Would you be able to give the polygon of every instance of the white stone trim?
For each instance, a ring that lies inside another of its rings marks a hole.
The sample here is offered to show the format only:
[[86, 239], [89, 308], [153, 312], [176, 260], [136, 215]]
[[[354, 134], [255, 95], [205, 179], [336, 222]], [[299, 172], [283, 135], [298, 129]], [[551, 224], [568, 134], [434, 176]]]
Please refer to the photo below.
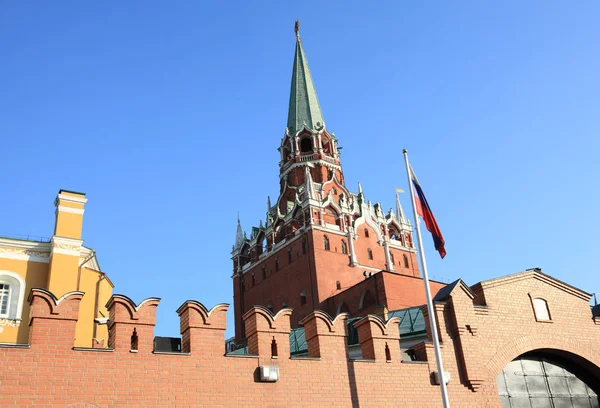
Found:
[[101, 324], [107, 324], [109, 320], [109, 317], [104, 317], [100, 318], [96, 318], [94, 319], [96, 323]]
[[[22, 311], [24, 302], [24, 296], [26, 288], [26, 284], [24, 279], [18, 274], [14, 272], [6, 270], [0, 270], [0, 281], [5, 282], [11, 285], [11, 280], [16, 280], [19, 285], [19, 291], [16, 295], [16, 300], [14, 297], [15, 295], [11, 294], [11, 298], [9, 300], [9, 315], [3, 318], [10, 320], [20, 320], [22, 315]], [[11, 313], [11, 312], [15, 307], [16, 309], [15, 313]], [[3, 277], [7, 277], [10, 279], [3, 279]]]
[[51, 238], [52, 248], [52, 254], [60, 254], [76, 256], [80, 257], [82, 246], [83, 240], [79, 239], [70, 238], [64, 237], [54, 236]]
[[50, 252], [41, 252], [24, 249], [16, 248], [0, 248], [0, 258], [25, 261], [28, 262], [34, 262], [49, 263], [50, 257]]
[[63, 194], [58, 194], [57, 196], [57, 200], [62, 200], [67, 201], [84, 204], [87, 202], [87, 198], [83, 197], [77, 197], [69, 195]]
[[58, 211], [63, 212], [76, 214], [83, 215], [85, 210], [81, 208], [76, 208], [59, 205], [58, 208], [57, 206]]
[[339, 230], [339, 228], [337, 229], [332, 229], [322, 226], [316, 225], [312, 225], [311, 228], [315, 230], [321, 231], [327, 233], [329, 233], [340, 236], [345, 237], [348, 235], [344, 232]]
[[[82, 246], [80, 253], [81, 256], [79, 262], [79, 266], [82, 266], [86, 261], [85, 268], [93, 270], [98, 272], [102, 272], [102, 271], [98, 262], [96, 254], [92, 249]], [[90, 260], [89, 257], [93, 254], [92, 258]]]

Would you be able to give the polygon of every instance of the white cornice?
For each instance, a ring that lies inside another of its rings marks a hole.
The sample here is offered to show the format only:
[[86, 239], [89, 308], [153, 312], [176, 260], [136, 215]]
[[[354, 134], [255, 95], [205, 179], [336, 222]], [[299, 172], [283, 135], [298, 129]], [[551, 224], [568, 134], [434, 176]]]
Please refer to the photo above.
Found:
[[347, 232], [342, 231], [338, 229], [331, 229], [323, 226], [317, 225], [313, 225], [309, 228], [316, 230], [324, 232], [342, 236], [344, 237], [347, 236]]
[[44, 242], [37, 242], [4, 238], [0, 238], [0, 258], [26, 261], [48, 263], [50, 256], [51, 244]]
[[336, 169], [341, 171], [341, 166], [329, 162], [321, 159], [313, 160], [302, 162], [293, 163], [280, 174], [280, 178], [284, 177], [292, 170], [298, 167], [303, 167], [305, 166], [314, 167], [315, 164], [319, 164], [331, 168]]
[[0, 258], [34, 262], [49, 263], [50, 256], [50, 252], [39, 252], [31, 250], [15, 248], [6, 248], [0, 247]]
[[79, 239], [70, 238], [64, 237], [54, 236], [51, 238], [52, 248], [52, 253], [77, 256], [80, 257], [83, 240]]
[[76, 214], [83, 215], [85, 210], [81, 208], [76, 208], [59, 205], [57, 206], [58, 211]]
[[87, 202], [87, 198], [83, 197], [78, 197], [65, 194], [58, 194], [56, 200], [60, 200], [84, 204]]

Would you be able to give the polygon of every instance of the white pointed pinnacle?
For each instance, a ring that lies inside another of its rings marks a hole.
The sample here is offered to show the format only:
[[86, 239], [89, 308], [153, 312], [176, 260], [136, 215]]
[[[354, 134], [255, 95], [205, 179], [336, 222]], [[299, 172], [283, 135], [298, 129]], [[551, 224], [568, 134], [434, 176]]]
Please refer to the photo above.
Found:
[[312, 184], [312, 178], [309, 167], [307, 165], [305, 168], [305, 197], [309, 199], [314, 199], [314, 194]]
[[399, 194], [400, 193], [396, 192], [396, 216], [399, 221], [402, 220], [406, 220], [405, 215], [400, 201]]
[[360, 182], [358, 182], [358, 190], [359, 194], [363, 193], [362, 187]]

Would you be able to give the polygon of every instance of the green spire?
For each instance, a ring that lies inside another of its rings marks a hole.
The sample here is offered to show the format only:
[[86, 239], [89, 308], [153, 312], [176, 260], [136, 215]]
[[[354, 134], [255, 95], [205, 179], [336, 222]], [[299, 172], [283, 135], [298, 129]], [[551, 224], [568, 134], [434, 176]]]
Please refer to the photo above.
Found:
[[318, 129], [324, 126], [324, 122], [322, 114], [306, 57], [302, 45], [299, 33], [299, 23], [296, 21], [296, 36], [297, 38], [292, 77], [291, 86], [288, 118], [288, 122], [287, 126], [290, 134], [294, 135], [305, 127], [312, 130]]

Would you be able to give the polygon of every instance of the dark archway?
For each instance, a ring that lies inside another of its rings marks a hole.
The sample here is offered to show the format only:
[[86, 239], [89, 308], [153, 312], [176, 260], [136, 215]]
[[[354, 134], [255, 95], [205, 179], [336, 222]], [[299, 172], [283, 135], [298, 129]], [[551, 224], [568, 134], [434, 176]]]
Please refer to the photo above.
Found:
[[306, 137], [306, 138], [301, 139], [300, 144], [300, 149], [302, 153], [306, 153], [314, 151], [313, 150], [312, 141], [310, 137]]
[[539, 407], [558, 408], [596, 408], [600, 407], [598, 396], [600, 392], [600, 378], [597, 374], [597, 368], [586, 360], [572, 354], [555, 350], [538, 350], [523, 354], [508, 364], [500, 373], [497, 378], [497, 384], [503, 408], [535, 408]]

